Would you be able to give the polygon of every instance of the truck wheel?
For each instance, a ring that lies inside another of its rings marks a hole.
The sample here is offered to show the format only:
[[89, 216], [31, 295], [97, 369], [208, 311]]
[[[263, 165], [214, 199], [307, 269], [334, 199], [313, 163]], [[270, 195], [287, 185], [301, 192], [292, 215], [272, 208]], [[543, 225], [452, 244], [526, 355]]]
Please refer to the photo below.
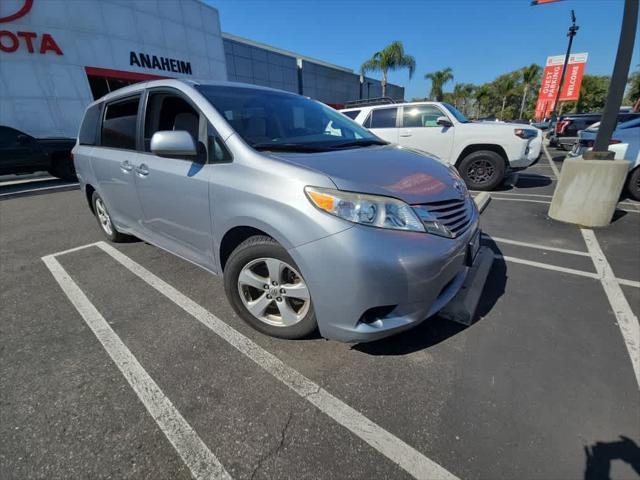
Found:
[[112, 222], [106, 206], [104, 202], [98, 193], [94, 191], [92, 197], [93, 210], [100, 226], [103, 232], [109, 240], [115, 243], [119, 243], [127, 241], [132, 237], [118, 232]]
[[224, 272], [224, 283], [226, 295], [235, 311], [244, 321], [257, 330], [271, 336], [289, 339], [300, 339], [308, 336], [317, 329], [316, 318], [308, 287], [297, 266], [286, 250], [270, 237], [264, 236], [254, 236], [241, 243], [231, 254], [226, 264]]
[[487, 150], [480, 150], [472, 153], [466, 156], [459, 164], [458, 170], [470, 190], [492, 190], [501, 184], [504, 179], [506, 169], [504, 160], [498, 153]]
[[629, 174], [627, 184], [627, 190], [630, 196], [636, 200], [640, 200], [640, 166], [637, 167]]

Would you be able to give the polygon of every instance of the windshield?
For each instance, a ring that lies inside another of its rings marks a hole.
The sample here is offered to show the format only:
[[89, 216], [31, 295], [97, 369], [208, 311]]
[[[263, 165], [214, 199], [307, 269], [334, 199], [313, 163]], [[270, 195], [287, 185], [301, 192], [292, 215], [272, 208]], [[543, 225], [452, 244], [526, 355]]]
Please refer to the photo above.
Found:
[[453, 106], [447, 103], [442, 103], [456, 119], [461, 123], [469, 123], [469, 121], [463, 113], [458, 110]]
[[241, 137], [254, 148], [260, 150], [286, 150], [307, 152], [328, 150], [338, 148], [355, 148], [386, 143], [361, 126], [329, 107], [304, 97], [283, 92], [241, 87], [201, 85], [196, 87], [211, 103]]

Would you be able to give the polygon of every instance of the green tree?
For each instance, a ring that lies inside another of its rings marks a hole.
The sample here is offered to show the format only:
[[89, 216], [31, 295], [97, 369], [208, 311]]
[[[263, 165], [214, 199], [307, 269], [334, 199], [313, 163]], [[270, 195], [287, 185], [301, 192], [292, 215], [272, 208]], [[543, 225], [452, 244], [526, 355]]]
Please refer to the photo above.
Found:
[[431, 80], [431, 90], [429, 96], [431, 100], [439, 101], [443, 101], [443, 88], [446, 83], [453, 80], [453, 73], [451, 67], [444, 68], [445, 69], [425, 74], [425, 79]]
[[492, 86], [495, 93], [502, 101], [502, 103], [499, 117], [502, 121], [504, 117], [505, 109], [509, 97], [512, 96], [517, 85], [517, 77], [518, 73], [511, 72], [500, 76], [492, 82]]
[[635, 67], [637, 68], [629, 77], [627, 84], [627, 90], [624, 102], [626, 105], [630, 105], [635, 106], [640, 100], [640, 64]]
[[379, 71], [383, 74], [381, 83], [382, 89], [382, 96], [386, 96], [387, 75], [389, 71], [393, 71], [405, 68], [409, 70], [409, 77], [411, 78], [415, 70], [416, 63], [414, 57], [405, 53], [402, 42], [398, 41], [394, 41], [382, 50], [377, 52], [368, 60], [361, 65], [361, 72], [363, 75], [371, 71]]
[[491, 99], [491, 87], [486, 83], [475, 88], [475, 93], [474, 95], [476, 103], [476, 116], [481, 117], [483, 112], [486, 112], [489, 103]]
[[536, 64], [532, 64], [527, 67], [523, 67], [521, 71], [522, 75], [522, 83], [523, 89], [522, 100], [521, 104], [518, 118], [521, 119], [523, 118], [523, 113], [525, 108], [526, 100], [529, 89], [537, 84], [540, 78], [541, 67]]
[[606, 101], [610, 80], [609, 76], [584, 75], [582, 82], [578, 101], [574, 102], [567, 102], [563, 107], [568, 111], [572, 109], [575, 112], [599, 112], [603, 110]]

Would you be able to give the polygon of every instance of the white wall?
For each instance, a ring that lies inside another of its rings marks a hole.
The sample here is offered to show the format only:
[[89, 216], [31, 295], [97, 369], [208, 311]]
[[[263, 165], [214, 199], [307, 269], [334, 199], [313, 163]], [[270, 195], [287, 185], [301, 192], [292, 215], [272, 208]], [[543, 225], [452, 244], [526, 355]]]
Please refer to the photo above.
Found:
[[[219, 18], [217, 10], [196, 0], [34, 0], [32, 10], [20, 19], [0, 24], [0, 30], [37, 32], [36, 53], [29, 53], [23, 39], [17, 51], [10, 53], [0, 51], [0, 124], [11, 126], [35, 136], [62, 136], [75, 137], [85, 107], [92, 99], [84, 67], [88, 66], [175, 77], [183, 77], [211, 80], [227, 80], [227, 74]], [[193, 73], [189, 75], [137, 67], [129, 65], [130, 51], [190, 61]], [[37, 50], [43, 33], [49, 33], [63, 52], [62, 57], [50, 51], [40, 55]], [[20, 10], [25, 0], [0, 0], [0, 18]]]

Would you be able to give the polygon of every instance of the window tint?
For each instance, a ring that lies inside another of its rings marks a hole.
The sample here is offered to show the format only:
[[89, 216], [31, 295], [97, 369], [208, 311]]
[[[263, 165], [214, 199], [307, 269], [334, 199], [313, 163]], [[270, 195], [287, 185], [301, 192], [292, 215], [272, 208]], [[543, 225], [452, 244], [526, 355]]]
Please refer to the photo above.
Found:
[[396, 128], [397, 109], [395, 106], [394, 108], [376, 109], [372, 111], [368, 120], [369, 123], [368, 128]]
[[199, 113], [185, 100], [181, 97], [167, 92], [151, 92], [148, 98], [145, 118], [144, 135], [144, 145], [145, 151], [150, 151], [151, 136], [158, 131], [179, 130], [187, 131], [192, 137], [196, 145], [198, 146], [200, 117]]
[[102, 146], [127, 149], [135, 149], [136, 145], [136, 124], [139, 101], [140, 96], [107, 105], [102, 127], [101, 144]]
[[355, 119], [361, 111], [362, 110], [351, 110], [353, 111], [342, 112], [343, 114], [352, 119]]
[[438, 127], [437, 120], [438, 117], [443, 116], [443, 113], [436, 107], [432, 105], [417, 105], [415, 106], [405, 106], [403, 116], [403, 125], [405, 128], [420, 127]]
[[102, 105], [98, 104], [87, 109], [80, 128], [79, 135], [79, 145], [96, 145], [96, 138], [100, 115]]
[[12, 146], [17, 144], [17, 137], [19, 132], [13, 129], [5, 127], [0, 127], [0, 146]]

